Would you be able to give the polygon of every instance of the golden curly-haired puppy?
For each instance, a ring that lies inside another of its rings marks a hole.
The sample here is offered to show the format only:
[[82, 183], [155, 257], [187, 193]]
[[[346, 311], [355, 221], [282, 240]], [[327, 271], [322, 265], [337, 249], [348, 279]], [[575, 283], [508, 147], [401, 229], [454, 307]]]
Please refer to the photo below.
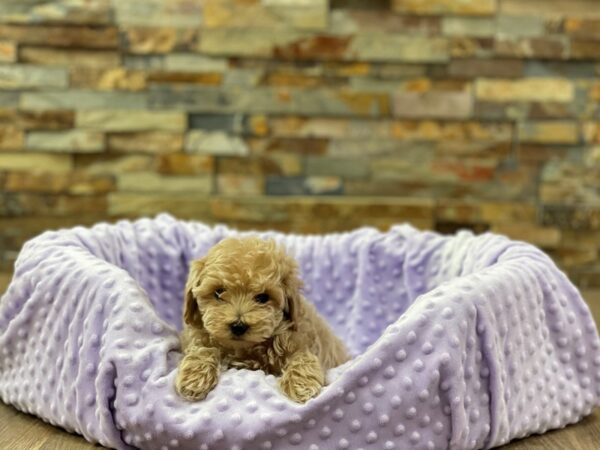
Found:
[[192, 262], [185, 290], [184, 309], [184, 329], [181, 337], [184, 356], [180, 363], [176, 379], [176, 391], [187, 400], [202, 400], [216, 385], [222, 367], [258, 369], [280, 377], [279, 386], [288, 397], [297, 402], [305, 402], [318, 394], [325, 382], [325, 371], [349, 360], [345, 348], [313, 306], [301, 296], [301, 285], [295, 260], [272, 240], [251, 237], [224, 239], [212, 248], [204, 258]]

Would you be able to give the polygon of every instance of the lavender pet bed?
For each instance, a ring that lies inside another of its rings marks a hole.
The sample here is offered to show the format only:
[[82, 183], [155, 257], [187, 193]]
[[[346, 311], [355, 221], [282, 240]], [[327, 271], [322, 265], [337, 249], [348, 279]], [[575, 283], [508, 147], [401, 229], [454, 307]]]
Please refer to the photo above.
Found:
[[204, 254], [217, 240], [236, 233], [230, 229], [178, 221], [164, 214], [158, 218], [46, 233], [26, 244], [17, 260], [14, 279], [0, 302], [0, 394], [3, 401], [107, 447], [151, 449], [470, 449], [494, 447], [510, 440], [575, 422], [600, 404], [600, 339], [589, 311], [576, 289], [544, 254], [532, 246], [490, 234], [476, 237], [466, 231], [447, 238], [403, 225], [384, 233], [371, 229], [324, 236], [300, 236], [266, 233], [284, 243], [300, 264], [308, 296], [356, 355], [352, 361], [329, 372], [329, 384], [317, 398], [303, 405], [293, 403], [279, 393], [275, 378], [258, 371], [228, 370], [205, 402], [188, 403], [175, 396], [173, 381], [180, 354], [177, 331], [181, 328], [182, 293], [189, 261]]

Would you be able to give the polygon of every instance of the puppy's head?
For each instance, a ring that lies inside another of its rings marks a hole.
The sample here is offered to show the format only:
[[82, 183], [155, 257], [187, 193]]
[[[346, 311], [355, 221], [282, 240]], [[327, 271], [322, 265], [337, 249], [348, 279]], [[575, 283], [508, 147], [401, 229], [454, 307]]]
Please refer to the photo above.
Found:
[[186, 287], [184, 310], [184, 320], [187, 325], [203, 329], [217, 342], [225, 347], [245, 347], [258, 344], [270, 338], [277, 329], [294, 329], [299, 306], [301, 283], [298, 277], [296, 262], [273, 241], [253, 238], [228, 238], [221, 241], [210, 250], [205, 257], [192, 263]]

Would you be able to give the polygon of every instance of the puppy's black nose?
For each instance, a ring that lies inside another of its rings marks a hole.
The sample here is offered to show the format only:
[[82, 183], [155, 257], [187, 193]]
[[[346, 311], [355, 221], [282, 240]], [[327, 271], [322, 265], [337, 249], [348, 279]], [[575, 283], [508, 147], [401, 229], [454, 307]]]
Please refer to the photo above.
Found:
[[243, 322], [239, 321], [238, 321], [231, 324], [230, 323], [230, 328], [232, 333], [237, 336], [241, 336], [242, 335], [248, 330], [249, 326]]

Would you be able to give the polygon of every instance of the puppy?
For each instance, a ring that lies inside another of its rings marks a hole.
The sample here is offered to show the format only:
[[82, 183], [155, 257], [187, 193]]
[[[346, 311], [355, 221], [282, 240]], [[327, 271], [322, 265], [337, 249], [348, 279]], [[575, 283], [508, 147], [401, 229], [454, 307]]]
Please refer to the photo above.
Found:
[[216, 386], [222, 367], [229, 367], [261, 370], [279, 377], [279, 388], [292, 400], [302, 403], [317, 395], [325, 382], [325, 371], [348, 360], [346, 349], [314, 307], [302, 297], [297, 265], [274, 241], [252, 238], [227, 238], [215, 245], [204, 258], [192, 262], [185, 290], [184, 307], [184, 328], [181, 338], [184, 355], [179, 366], [176, 378], [176, 391], [184, 398], [192, 401], [203, 399]]

